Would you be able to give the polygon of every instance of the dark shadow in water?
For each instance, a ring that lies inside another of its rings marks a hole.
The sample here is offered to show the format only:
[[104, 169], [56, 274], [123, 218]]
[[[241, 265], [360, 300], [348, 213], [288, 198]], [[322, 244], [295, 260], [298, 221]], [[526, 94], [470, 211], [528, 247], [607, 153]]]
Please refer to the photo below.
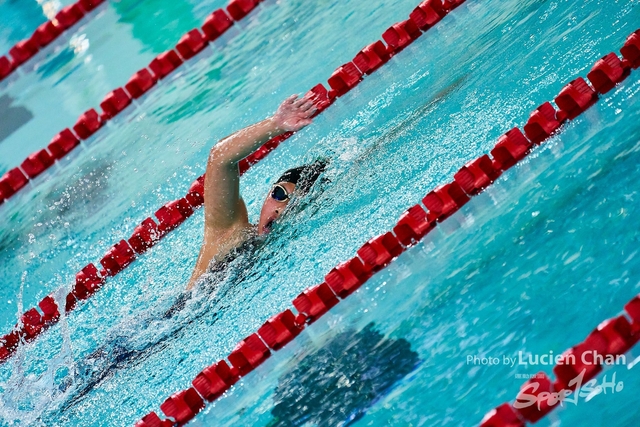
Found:
[[0, 96], [0, 142], [7, 138], [7, 137], [27, 123], [34, 117], [30, 110], [21, 106], [11, 106], [14, 100], [7, 94]]
[[349, 330], [338, 335], [330, 341], [322, 348], [304, 358], [295, 368], [281, 376], [274, 394], [275, 407], [271, 410], [274, 417], [268, 427], [312, 425], [323, 426], [350, 425], [364, 416], [366, 410], [391, 389], [396, 382], [415, 369], [420, 361], [417, 353], [411, 350], [410, 343], [404, 339], [385, 338], [371, 323], [359, 332]]

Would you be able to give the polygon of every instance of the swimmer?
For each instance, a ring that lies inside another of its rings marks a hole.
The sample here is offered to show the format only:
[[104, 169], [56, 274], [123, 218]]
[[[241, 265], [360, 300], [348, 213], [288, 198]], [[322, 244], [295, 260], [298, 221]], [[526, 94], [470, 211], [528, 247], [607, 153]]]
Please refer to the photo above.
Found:
[[[129, 318], [127, 327], [116, 327], [101, 346], [76, 364], [75, 371], [82, 380], [69, 389], [72, 383], [64, 383], [60, 389], [69, 395], [61, 411], [81, 403], [88, 393], [116, 370], [134, 364], [136, 360], [162, 350], [172, 340], [179, 336], [185, 327], [211, 311], [207, 309], [225, 297], [216, 293], [207, 294], [207, 284], [217, 285], [225, 281], [236, 283], [243, 279], [254, 243], [270, 231], [274, 222], [280, 217], [294, 195], [299, 196], [307, 193], [325, 168], [325, 162], [321, 161], [287, 170], [272, 186], [263, 204], [257, 226], [250, 224], [245, 204], [240, 195], [238, 162], [256, 150], [271, 138], [289, 131], [297, 131], [312, 123], [311, 117], [317, 111], [310, 100], [293, 95], [284, 101], [273, 116], [237, 132], [221, 140], [211, 149], [206, 170], [204, 197], [204, 214], [205, 218], [203, 243], [187, 290], [191, 289], [206, 272], [208, 277], [197, 290], [197, 294], [206, 298], [195, 303], [205, 305], [191, 308], [185, 316], [181, 314], [186, 305], [194, 300], [195, 292], [189, 291], [181, 293], [168, 309], [161, 308], [162, 313], [151, 311], [135, 321], [135, 326], [131, 327]], [[241, 268], [229, 268], [234, 262]]]
[[221, 262], [228, 255], [253, 237], [267, 234], [283, 212], [294, 194], [300, 195], [308, 190], [324, 169], [324, 165], [312, 164], [288, 170], [274, 183], [262, 206], [258, 224], [253, 226], [249, 221], [247, 210], [239, 189], [239, 162], [262, 146], [268, 140], [289, 131], [296, 132], [310, 124], [316, 109], [310, 99], [293, 95], [281, 104], [274, 115], [258, 123], [245, 128], [221, 140], [211, 149], [207, 165], [204, 186], [204, 237], [195, 268], [186, 289], [191, 289], [199, 278], [210, 269], [210, 265]]

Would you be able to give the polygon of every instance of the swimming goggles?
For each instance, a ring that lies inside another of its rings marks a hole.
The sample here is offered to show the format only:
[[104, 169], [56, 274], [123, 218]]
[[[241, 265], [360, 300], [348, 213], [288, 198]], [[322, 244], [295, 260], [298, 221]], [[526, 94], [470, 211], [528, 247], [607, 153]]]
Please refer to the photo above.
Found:
[[285, 187], [279, 184], [277, 184], [273, 186], [271, 193], [271, 198], [279, 202], [285, 202], [289, 200], [293, 195], [293, 193], [288, 193]]

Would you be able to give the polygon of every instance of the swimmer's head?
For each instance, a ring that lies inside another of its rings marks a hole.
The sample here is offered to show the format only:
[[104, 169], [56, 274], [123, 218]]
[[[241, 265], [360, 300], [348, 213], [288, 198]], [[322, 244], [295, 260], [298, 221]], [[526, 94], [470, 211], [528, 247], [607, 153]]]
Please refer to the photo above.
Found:
[[308, 193], [315, 182], [328, 165], [325, 161], [317, 160], [316, 162], [287, 170], [275, 183], [271, 188], [262, 207], [258, 224], [258, 233], [261, 235], [268, 233], [271, 229], [273, 224], [282, 214], [294, 196], [299, 197]]

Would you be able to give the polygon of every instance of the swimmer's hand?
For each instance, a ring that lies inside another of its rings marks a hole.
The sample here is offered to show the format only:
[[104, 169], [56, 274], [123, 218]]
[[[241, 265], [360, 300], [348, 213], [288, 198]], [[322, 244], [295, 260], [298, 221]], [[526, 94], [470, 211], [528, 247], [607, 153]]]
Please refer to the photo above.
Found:
[[284, 132], [290, 131], [295, 132], [307, 126], [312, 123], [311, 117], [315, 114], [317, 110], [311, 100], [305, 97], [298, 98], [298, 95], [292, 95], [281, 104], [271, 119], [274, 125], [280, 130]]

